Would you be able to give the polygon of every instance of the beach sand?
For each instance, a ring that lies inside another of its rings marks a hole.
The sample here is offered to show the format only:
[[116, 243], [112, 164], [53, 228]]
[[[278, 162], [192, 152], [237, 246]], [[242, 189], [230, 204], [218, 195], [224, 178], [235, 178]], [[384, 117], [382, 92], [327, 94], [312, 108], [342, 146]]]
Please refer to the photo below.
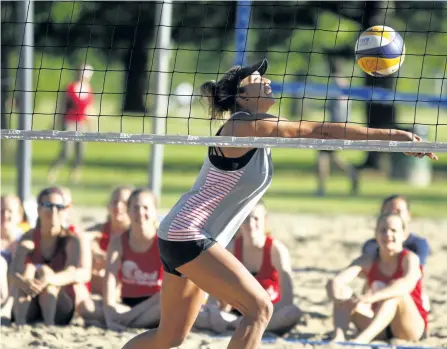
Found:
[[[269, 215], [269, 226], [272, 233], [289, 247], [293, 263], [294, 272], [295, 302], [305, 313], [300, 324], [295, 327], [287, 337], [290, 339], [322, 340], [331, 330], [331, 306], [327, 299], [324, 286], [327, 280], [359, 254], [362, 243], [373, 235], [374, 217], [301, 215], [275, 214]], [[15, 349], [30, 348], [36, 349], [51, 348], [76, 349], [74, 348], [115, 349], [121, 348], [123, 344], [142, 330], [130, 330], [123, 333], [118, 333], [95, 327], [85, 327], [81, 319], [74, 319], [73, 324], [67, 327], [60, 327], [47, 328], [40, 324], [19, 329], [14, 325], [1, 327], [1, 348]], [[430, 335], [428, 339], [421, 341], [420, 345], [436, 347], [447, 347], [447, 220], [414, 219], [410, 226], [411, 230], [428, 238], [432, 251], [425, 270], [424, 285], [431, 301], [430, 328]], [[225, 348], [230, 336], [216, 338], [210, 333], [193, 331], [181, 347], [183, 349], [216, 349]], [[93, 221], [93, 217], [105, 217], [105, 210], [93, 210], [89, 208], [84, 210], [79, 209], [76, 221], [84, 227]], [[310, 348], [314, 346], [287, 342], [282, 338], [277, 338], [275, 343], [264, 343], [261, 348]], [[361, 287], [359, 282], [354, 286]]]

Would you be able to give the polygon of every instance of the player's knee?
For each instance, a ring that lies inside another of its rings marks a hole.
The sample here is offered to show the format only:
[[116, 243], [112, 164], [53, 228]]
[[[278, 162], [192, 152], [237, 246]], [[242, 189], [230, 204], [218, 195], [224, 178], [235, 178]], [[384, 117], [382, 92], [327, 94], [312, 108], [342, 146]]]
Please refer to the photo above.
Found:
[[272, 303], [267, 294], [266, 295], [256, 298], [254, 303], [252, 306], [244, 316], [248, 316], [258, 321], [265, 323], [269, 322], [273, 314], [274, 308]]
[[184, 342], [187, 336], [187, 334], [185, 333], [179, 332], [181, 333], [174, 333], [170, 336], [166, 338], [166, 341], [167, 347], [172, 348], [176, 348], [181, 346]]

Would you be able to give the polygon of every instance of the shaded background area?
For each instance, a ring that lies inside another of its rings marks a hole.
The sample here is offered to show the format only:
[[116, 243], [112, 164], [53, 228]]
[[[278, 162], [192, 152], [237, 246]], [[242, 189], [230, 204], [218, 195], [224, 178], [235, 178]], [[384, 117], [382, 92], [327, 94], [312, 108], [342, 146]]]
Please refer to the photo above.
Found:
[[[267, 56], [270, 62], [269, 74], [273, 81], [329, 84], [328, 55], [339, 57], [343, 63], [343, 72], [352, 86], [376, 86], [408, 92], [438, 95], [444, 91], [447, 50], [447, 11], [445, 2], [312, 2], [253, 2], [246, 54], [248, 62]], [[151, 133], [153, 119], [154, 71], [155, 2], [98, 2], [92, 1], [63, 2], [35, 1], [34, 111], [33, 126], [35, 130], [54, 129], [56, 124], [55, 110], [58, 95], [73, 77], [75, 66], [86, 61], [94, 67], [95, 73], [92, 83], [96, 94], [96, 131], [106, 132]], [[360, 197], [348, 197], [348, 181], [339, 173], [330, 179], [327, 197], [315, 198], [315, 150], [273, 150], [277, 173], [266, 199], [272, 210], [368, 213], [376, 209], [382, 197], [395, 192], [407, 194], [414, 202], [414, 213], [422, 215], [440, 215], [439, 205], [447, 196], [447, 158], [441, 154], [441, 160], [433, 165], [433, 181], [429, 187], [420, 188], [401, 181], [389, 181], [390, 164], [388, 156], [371, 160], [379, 170], [362, 173]], [[214, 132], [219, 125], [210, 123], [196, 95], [191, 107], [180, 107], [175, 94], [178, 84], [188, 82], [196, 90], [203, 81], [215, 77], [233, 64], [236, 2], [198, 2], [174, 2], [172, 35], [170, 99], [166, 122], [168, 134], [208, 135]], [[82, 181], [74, 186], [61, 177], [60, 184], [68, 184], [73, 189], [75, 201], [83, 205], [103, 205], [111, 188], [120, 184], [146, 185], [150, 145], [87, 144], [86, 164]], [[351, 121], [375, 127], [410, 127], [415, 124], [426, 125], [428, 140], [447, 142], [447, 114], [445, 109], [429, 108], [423, 105], [370, 103], [351, 101]], [[353, 47], [360, 31], [377, 24], [387, 24], [404, 36], [407, 57], [399, 73], [387, 78], [371, 78], [362, 73], [355, 63]], [[17, 94], [16, 70], [21, 47], [17, 45], [17, 2], [3, 1], [1, 5], [2, 19], [2, 128], [17, 128], [16, 102]], [[186, 147], [166, 146], [162, 206], [169, 207], [190, 187], [206, 153], [205, 147]], [[273, 112], [293, 119], [326, 120], [326, 98], [283, 94]], [[48, 166], [59, 150], [59, 143], [33, 141], [33, 192], [45, 185]], [[15, 163], [16, 141], [2, 143], [2, 193], [15, 191], [16, 172]], [[359, 166], [364, 160], [364, 153], [346, 151], [341, 155]]]

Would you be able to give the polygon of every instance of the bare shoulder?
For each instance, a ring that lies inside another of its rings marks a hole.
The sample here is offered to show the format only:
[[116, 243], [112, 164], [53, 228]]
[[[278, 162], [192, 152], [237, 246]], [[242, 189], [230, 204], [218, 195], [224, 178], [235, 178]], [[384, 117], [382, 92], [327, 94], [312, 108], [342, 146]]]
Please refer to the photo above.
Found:
[[288, 255], [289, 253], [288, 249], [284, 243], [277, 239], [273, 239], [272, 246], [272, 253], [276, 253], [280, 255], [286, 254]]
[[280, 270], [291, 270], [292, 266], [290, 254], [287, 247], [280, 241], [276, 239], [273, 239], [272, 246], [271, 255], [272, 263], [274, 267]]
[[407, 254], [403, 257], [403, 263], [408, 266], [410, 265], [415, 266], [419, 266], [420, 264], [420, 260], [419, 256], [412, 251], [408, 250]]
[[372, 266], [374, 261], [374, 257], [367, 253], [364, 253], [352, 261], [351, 266], [357, 266], [361, 267], [362, 270], [360, 275], [365, 278], [371, 269]]

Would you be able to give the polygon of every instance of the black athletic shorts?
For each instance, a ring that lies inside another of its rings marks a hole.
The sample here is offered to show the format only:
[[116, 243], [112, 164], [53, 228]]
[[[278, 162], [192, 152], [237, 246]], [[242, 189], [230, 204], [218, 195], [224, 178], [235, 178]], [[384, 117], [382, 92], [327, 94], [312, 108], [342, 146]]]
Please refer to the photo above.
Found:
[[[394, 335], [392, 331], [391, 325], [388, 325], [385, 329], [385, 335], [387, 340], [390, 340], [394, 338]], [[427, 338], [427, 329], [425, 329], [421, 336], [420, 340], [428, 339]]]
[[159, 250], [161, 259], [165, 272], [182, 277], [182, 274], [175, 269], [193, 260], [216, 243], [215, 239], [209, 238], [191, 241], [183, 241], [179, 242], [175, 241], [170, 241], [159, 238], [158, 241]]
[[152, 297], [150, 296], [145, 296], [143, 297], [124, 297], [121, 299], [122, 303], [132, 308], [137, 305], [150, 298]]

